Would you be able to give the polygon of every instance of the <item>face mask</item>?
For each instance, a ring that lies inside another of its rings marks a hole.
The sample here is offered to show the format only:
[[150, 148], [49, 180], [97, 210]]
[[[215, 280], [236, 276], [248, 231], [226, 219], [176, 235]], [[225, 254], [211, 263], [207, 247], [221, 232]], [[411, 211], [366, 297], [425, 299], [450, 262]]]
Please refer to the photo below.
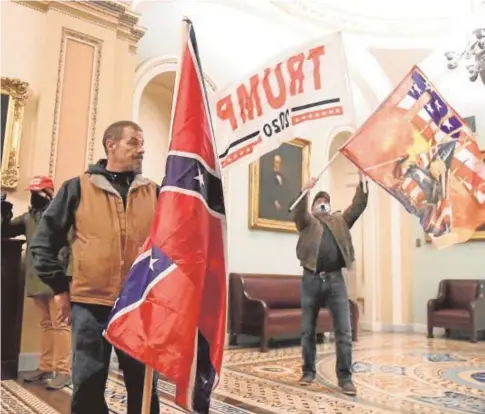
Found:
[[323, 213], [330, 214], [331, 210], [331, 207], [329, 203], [322, 203], [318, 205], [313, 209], [315, 215], [316, 214]]
[[35, 208], [42, 208], [46, 206], [50, 201], [50, 199], [43, 196], [36, 192], [32, 192], [31, 195], [31, 206]]

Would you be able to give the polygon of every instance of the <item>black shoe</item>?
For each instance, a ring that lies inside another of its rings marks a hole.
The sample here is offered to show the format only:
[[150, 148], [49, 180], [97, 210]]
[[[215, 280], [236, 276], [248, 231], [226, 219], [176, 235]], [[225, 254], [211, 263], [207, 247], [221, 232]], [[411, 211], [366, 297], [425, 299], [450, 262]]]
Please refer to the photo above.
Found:
[[308, 386], [312, 384], [312, 383], [315, 379], [315, 374], [311, 373], [304, 373], [301, 378], [299, 382], [300, 385], [304, 386]]
[[344, 394], [348, 396], [355, 396], [357, 395], [357, 391], [352, 381], [350, 380], [338, 384]]

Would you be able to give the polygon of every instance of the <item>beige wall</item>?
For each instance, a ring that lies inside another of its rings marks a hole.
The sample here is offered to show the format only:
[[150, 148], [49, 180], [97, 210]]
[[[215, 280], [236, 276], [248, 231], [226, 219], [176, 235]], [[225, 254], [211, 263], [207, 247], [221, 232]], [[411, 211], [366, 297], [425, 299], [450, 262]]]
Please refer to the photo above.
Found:
[[[82, 173], [88, 163], [104, 155], [101, 143], [102, 131], [112, 122], [122, 119], [131, 119], [134, 75], [136, 62], [135, 48], [137, 39], [126, 33], [126, 23], [120, 29], [119, 23], [125, 15], [119, 8], [116, 12], [105, 10], [103, 5], [94, 7], [74, 2], [1, 2], [2, 19], [1, 36], [2, 41], [1, 58], [1, 76], [18, 78], [30, 84], [29, 100], [26, 106], [20, 156], [20, 181], [16, 190], [9, 192], [8, 197], [14, 204], [14, 214], [20, 214], [28, 208], [29, 194], [23, 190], [32, 175], [52, 175], [58, 188], [64, 180]], [[38, 318], [30, 300], [25, 301], [22, 341], [22, 352], [37, 352]]]

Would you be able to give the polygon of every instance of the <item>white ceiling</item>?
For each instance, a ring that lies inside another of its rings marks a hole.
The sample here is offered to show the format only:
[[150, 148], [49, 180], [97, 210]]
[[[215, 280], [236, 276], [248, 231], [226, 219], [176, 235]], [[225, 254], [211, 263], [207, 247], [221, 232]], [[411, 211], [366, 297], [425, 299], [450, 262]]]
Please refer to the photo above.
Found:
[[286, 11], [295, 16], [349, 32], [378, 36], [409, 37], [436, 36], [446, 34], [467, 23], [473, 13], [477, 11], [478, 4], [484, 0], [368, 0], [364, 1], [360, 0], [270, 0], [273, 5]]

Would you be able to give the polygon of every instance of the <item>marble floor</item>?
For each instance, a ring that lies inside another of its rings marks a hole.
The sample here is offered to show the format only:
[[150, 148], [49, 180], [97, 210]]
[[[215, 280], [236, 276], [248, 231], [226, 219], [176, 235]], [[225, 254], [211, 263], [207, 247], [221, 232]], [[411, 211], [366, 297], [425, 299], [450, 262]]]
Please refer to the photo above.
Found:
[[[469, 413], [476, 414], [485, 414], [485, 343], [472, 344], [464, 340], [435, 339], [429, 340], [423, 335], [407, 334], [373, 334], [362, 336], [354, 346], [354, 379], [359, 394], [355, 399], [342, 395], [336, 388], [334, 343], [319, 344], [318, 381], [310, 387], [300, 387], [298, 383], [301, 361], [299, 347], [293, 342], [288, 346], [280, 346], [263, 355], [257, 348], [232, 349], [225, 352], [223, 376], [214, 396], [211, 407], [211, 413], [238, 414], [257, 413], [268, 414], [299, 413], [343, 414], [347, 413], [370, 414], [398, 413], [431, 414]], [[32, 401], [38, 399], [37, 405], [46, 404], [54, 410], [25, 411], [26, 414], [68, 414], [69, 389], [58, 392], [48, 392], [37, 386], [20, 387], [13, 385], [32, 395]], [[126, 398], [121, 375], [115, 371], [111, 375], [106, 393], [111, 413], [124, 414]], [[162, 403], [162, 413], [177, 413], [184, 412], [173, 405], [174, 386], [168, 382], [161, 379], [159, 386]], [[24, 411], [16, 411], [11, 413], [20, 414]]]

